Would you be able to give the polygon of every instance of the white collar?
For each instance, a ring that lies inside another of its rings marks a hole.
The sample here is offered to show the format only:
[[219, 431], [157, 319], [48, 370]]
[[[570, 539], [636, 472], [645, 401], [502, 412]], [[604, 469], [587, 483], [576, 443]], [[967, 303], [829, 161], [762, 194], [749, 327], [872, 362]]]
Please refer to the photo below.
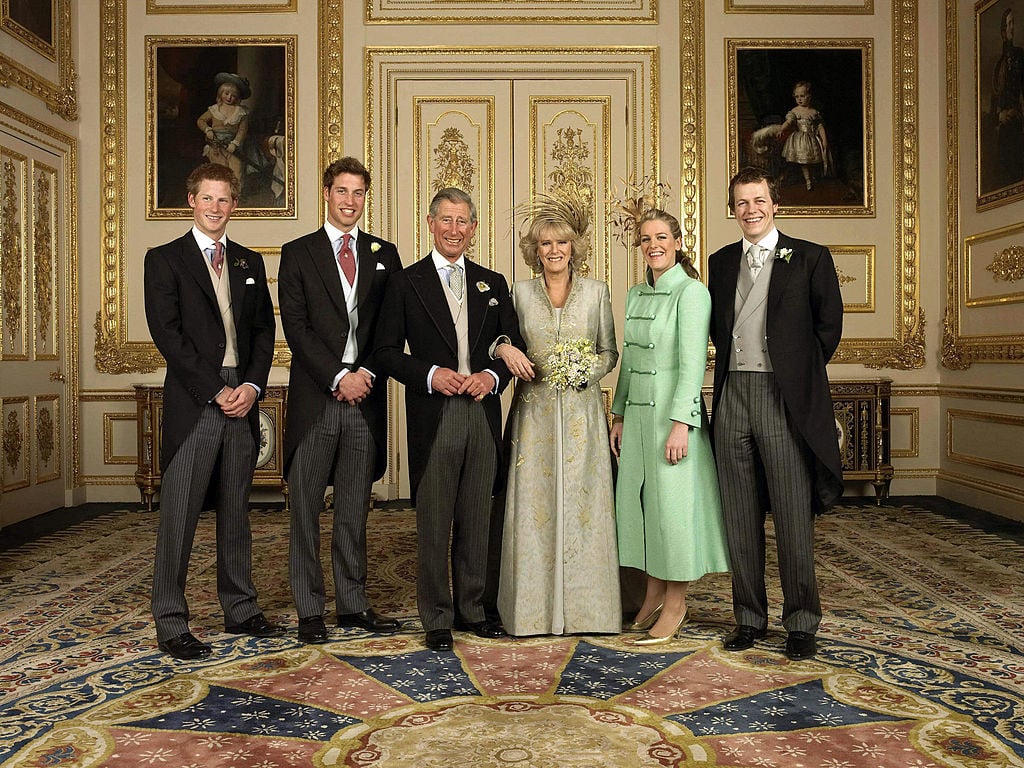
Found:
[[769, 253], [774, 251], [779, 239], [779, 231], [775, 227], [757, 243], [752, 243], [745, 238], [742, 238], [742, 251], [745, 255], [752, 245], [758, 245], [766, 249]]
[[[205, 253], [214, 246], [216, 241], [212, 239], [198, 228], [197, 226], [193, 225], [191, 232], [201, 252]], [[226, 234], [218, 241], [223, 244], [225, 254], [227, 249], [227, 241]]]
[[431, 255], [436, 271], [440, 272], [448, 266], [451, 265], [459, 265], [465, 272], [465, 255], [463, 254], [453, 263], [439, 253], [436, 248], [432, 250]]
[[[332, 245], [338, 241], [345, 233], [336, 227], [329, 221], [325, 221], [324, 225], [324, 229]], [[356, 245], [359, 229], [355, 225], [349, 233], [351, 237], [350, 243], [354, 254], [356, 251]]]

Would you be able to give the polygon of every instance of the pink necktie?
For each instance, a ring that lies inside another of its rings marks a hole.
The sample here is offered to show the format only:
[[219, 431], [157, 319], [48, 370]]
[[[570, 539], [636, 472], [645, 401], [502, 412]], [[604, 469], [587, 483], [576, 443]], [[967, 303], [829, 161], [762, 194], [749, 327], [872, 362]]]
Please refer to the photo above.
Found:
[[350, 286], [354, 284], [356, 273], [356, 267], [350, 242], [352, 237], [350, 233], [344, 233], [342, 237], [342, 243], [338, 252], [338, 260], [346, 279]]
[[211, 261], [218, 278], [221, 276], [224, 262], [224, 246], [222, 242], [218, 241], [214, 243], [214, 253]]

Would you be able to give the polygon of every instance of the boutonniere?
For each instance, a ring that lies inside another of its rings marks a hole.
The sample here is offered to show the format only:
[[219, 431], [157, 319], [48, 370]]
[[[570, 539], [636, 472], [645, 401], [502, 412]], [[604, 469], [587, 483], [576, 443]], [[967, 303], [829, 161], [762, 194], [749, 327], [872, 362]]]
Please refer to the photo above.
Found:
[[370, 249], [371, 253], [375, 253], [380, 250], [381, 246], [380, 243], [376, 242], [372, 242], [370, 246]]
[[488, 303], [489, 306], [497, 306], [499, 302], [498, 301], [497, 299], [493, 298], [491, 298]]
[[233, 267], [239, 268], [243, 270], [248, 270], [249, 267], [247, 262], [244, 258], [235, 259], [232, 263]]
[[787, 263], [789, 263], [793, 253], [792, 249], [788, 248], [783, 248], [778, 251], [778, 258]]
[[490, 286], [486, 282], [482, 281], [477, 281], [476, 286], [479, 292], [485, 292], [490, 290]]

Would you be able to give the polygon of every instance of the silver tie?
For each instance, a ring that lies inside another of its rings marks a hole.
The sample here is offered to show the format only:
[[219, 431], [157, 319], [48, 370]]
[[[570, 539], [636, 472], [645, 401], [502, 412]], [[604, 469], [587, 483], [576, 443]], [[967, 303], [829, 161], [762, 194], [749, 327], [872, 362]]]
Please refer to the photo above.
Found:
[[449, 273], [449, 286], [453, 294], [457, 300], [461, 301], [464, 293], [464, 278], [461, 267], [455, 264], [448, 265]]
[[752, 245], [747, 251], [746, 256], [752, 279], [756, 280], [758, 275], [766, 260], [768, 249], [758, 245]]

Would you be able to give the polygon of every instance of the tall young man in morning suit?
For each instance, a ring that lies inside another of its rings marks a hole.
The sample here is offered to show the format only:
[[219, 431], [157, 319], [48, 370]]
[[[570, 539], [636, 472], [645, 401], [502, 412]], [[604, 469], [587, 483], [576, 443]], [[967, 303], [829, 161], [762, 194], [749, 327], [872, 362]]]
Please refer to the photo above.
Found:
[[291, 586], [299, 619], [298, 639], [308, 643], [323, 643], [329, 639], [323, 617], [326, 593], [320, 558], [320, 518], [327, 484], [334, 485], [334, 511], [331, 549], [337, 625], [390, 633], [400, 628], [397, 620], [376, 614], [364, 593], [367, 575], [366, 526], [373, 480], [382, 477], [386, 464], [386, 379], [372, 356], [372, 341], [385, 288], [402, 266], [396, 246], [359, 229], [358, 222], [363, 212], [371, 175], [357, 158], [345, 157], [332, 163], [323, 174], [323, 198], [327, 206], [324, 227], [282, 246], [279, 292], [279, 303], [284, 331], [292, 353], [285, 438], [285, 471], [289, 486], [291, 517], [289, 566]]
[[708, 283], [712, 301], [711, 338], [716, 347], [712, 430], [733, 579], [733, 601], [736, 627], [722, 642], [726, 650], [741, 651], [767, 635], [768, 609], [765, 581], [765, 514], [770, 508], [774, 523], [784, 601], [781, 620], [788, 633], [785, 654], [794, 661], [814, 657], [821, 614], [813, 551], [815, 513], [828, 509], [843, 492], [842, 473], [826, 368], [842, 336], [843, 304], [834, 263], [827, 247], [783, 235], [774, 227], [779, 198], [776, 182], [761, 169], [745, 168], [730, 180], [729, 204], [744, 237], [712, 254], [708, 263]]
[[160, 523], [157, 538], [151, 606], [160, 649], [177, 659], [192, 660], [210, 655], [211, 648], [190, 633], [185, 583], [195, 530], [208, 489], [216, 495], [217, 589], [228, 633], [267, 637], [283, 634], [284, 629], [267, 621], [259, 608], [251, 571], [251, 533], [247, 507], [259, 446], [258, 402], [265, 392], [273, 355], [275, 322], [262, 256], [227, 238], [225, 230], [238, 201], [240, 185], [236, 175], [226, 166], [210, 163], [197, 167], [187, 179], [188, 202], [195, 220], [191, 230], [175, 240], [152, 249], [146, 254], [144, 277], [145, 307], [151, 336], [166, 361], [161, 439]]
[[[470, 631], [481, 637], [504, 637], [500, 623], [486, 618], [483, 604], [492, 498], [501, 463], [501, 419], [499, 395], [511, 378], [504, 361], [491, 359], [488, 351], [492, 341], [503, 334], [518, 348], [525, 349], [505, 278], [465, 257], [477, 226], [476, 208], [470, 196], [460, 189], [446, 188], [435, 193], [426, 222], [435, 242], [432, 252], [397, 275], [389, 282], [378, 327], [376, 357], [385, 372], [405, 384], [411, 491], [417, 514], [418, 558], [417, 602], [428, 648], [440, 651], [453, 648], [452, 628]], [[451, 589], [449, 585], [449, 538], [451, 542]]]

